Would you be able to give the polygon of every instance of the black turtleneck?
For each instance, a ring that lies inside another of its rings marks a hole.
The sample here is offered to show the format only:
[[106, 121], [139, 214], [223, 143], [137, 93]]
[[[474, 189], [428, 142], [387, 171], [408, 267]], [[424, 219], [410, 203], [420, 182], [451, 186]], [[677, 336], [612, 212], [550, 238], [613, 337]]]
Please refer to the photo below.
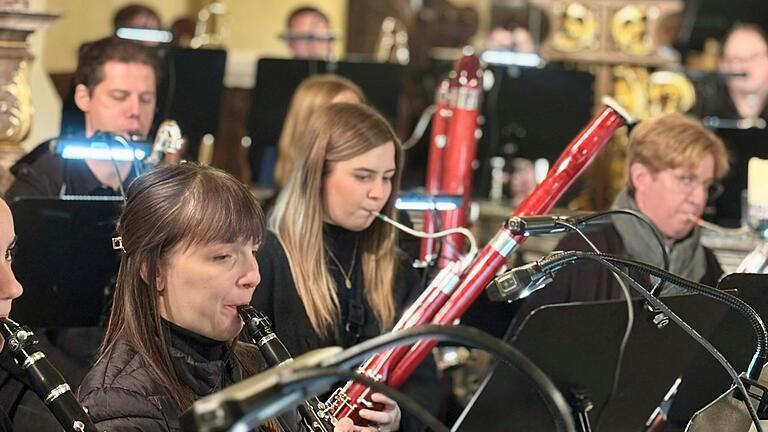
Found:
[[185, 384], [198, 396], [203, 396], [213, 393], [241, 380], [242, 375], [226, 343], [205, 337], [168, 321], [164, 319], [164, 324], [169, 346], [169, 352], [174, 369], [181, 381]]
[[163, 319], [163, 323], [168, 331], [166, 335], [170, 335], [171, 345], [175, 347], [182, 346], [190, 349], [189, 353], [199, 356], [202, 359], [210, 361], [223, 360], [227, 353], [227, 347], [225, 342], [218, 341], [198, 334], [180, 326], [167, 320]]

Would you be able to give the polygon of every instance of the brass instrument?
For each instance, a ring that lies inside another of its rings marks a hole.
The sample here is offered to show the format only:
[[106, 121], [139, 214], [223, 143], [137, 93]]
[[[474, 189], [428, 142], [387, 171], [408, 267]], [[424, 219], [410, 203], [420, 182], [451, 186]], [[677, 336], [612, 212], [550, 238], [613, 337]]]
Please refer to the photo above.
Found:
[[666, 71], [655, 71], [650, 76], [648, 100], [649, 98], [649, 116], [655, 116], [663, 113], [678, 112], [686, 112], [692, 108], [696, 101], [696, 96], [695, 89], [692, 82], [682, 74], [676, 72]]
[[176, 121], [172, 120], [165, 120], [159, 126], [155, 138], [151, 154], [146, 160], [146, 164], [150, 166], [155, 166], [163, 162], [169, 163], [169, 159], [176, 161], [176, 156], [183, 149], [185, 142], [180, 129]]
[[652, 117], [671, 112], [686, 112], [692, 108], [696, 100], [695, 90], [692, 82], [681, 73], [670, 71], [661, 71], [649, 72], [647, 68], [620, 65], [613, 68], [614, 82], [614, 94], [617, 100], [630, 111], [633, 116], [640, 119]]
[[198, 12], [195, 34], [190, 43], [190, 48], [214, 48], [224, 46], [228, 38], [229, 32], [229, 27], [227, 17], [227, 8], [224, 2], [213, 0]]
[[401, 21], [394, 17], [388, 16], [382, 22], [380, 31], [374, 51], [374, 59], [378, 62], [389, 63], [408, 64], [410, 59], [408, 43], [408, 34], [405, 26]]

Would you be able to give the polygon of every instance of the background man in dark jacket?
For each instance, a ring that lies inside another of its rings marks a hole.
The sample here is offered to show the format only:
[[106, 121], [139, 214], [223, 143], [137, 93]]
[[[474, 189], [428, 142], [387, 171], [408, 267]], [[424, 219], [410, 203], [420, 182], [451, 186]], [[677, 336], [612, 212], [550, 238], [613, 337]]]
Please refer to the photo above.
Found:
[[[97, 131], [110, 132], [128, 138], [135, 135], [146, 137], [151, 127], [155, 111], [157, 64], [154, 51], [137, 43], [112, 37], [86, 44], [81, 48], [75, 76], [75, 104], [85, 115], [85, 137], [92, 137]], [[18, 162], [11, 170], [17, 179], [5, 195], [8, 200], [23, 196], [94, 195], [116, 195], [122, 184], [126, 186], [135, 175], [130, 161], [93, 160], [65, 160], [50, 151], [46, 141]]]

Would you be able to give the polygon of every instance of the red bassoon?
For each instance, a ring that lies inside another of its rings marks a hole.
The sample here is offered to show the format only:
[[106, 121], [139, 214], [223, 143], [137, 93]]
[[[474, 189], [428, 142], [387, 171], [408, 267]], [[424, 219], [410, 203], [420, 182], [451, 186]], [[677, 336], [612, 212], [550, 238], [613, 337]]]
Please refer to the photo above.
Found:
[[[610, 101], [569, 144], [543, 180], [512, 214], [512, 216], [527, 216], [547, 213], [572, 183], [577, 178], [613, 135], [618, 128], [630, 122], [630, 116], [614, 101]], [[461, 279], [459, 286], [431, 320], [433, 324], [449, 325], [462, 316], [496, 274], [508, 257], [527, 237], [512, 235], [503, 224], [500, 229]], [[398, 362], [387, 383], [394, 388], [398, 387], [407, 379], [435, 345], [436, 341], [421, 341], [410, 348], [409, 352]]]
[[[393, 331], [430, 322], [437, 324], [450, 325], [463, 314], [480, 294], [505, 262], [507, 257], [525, 240], [525, 236], [514, 236], [503, 225], [463, 276], [450, 272], [451, 266], [446, 267], [399, 320]], [[545, 178], [511, 215], [522, 216], [544, 214], [550, 210], [560, 197], [600, 151], [618, 128], [630, 122], [630, 116], [614, 102], [610, 101], [568, 145]], [[422, 341], [410, 347], [398, 347], [376, 355], [363, 364], [358, 372], [397, 388], [410, 376], [435, 345], [436, 341]], [[344, 387], [337, 390], [325, 405], [330, 414], [337, 418], [350, 417], [357, 423], [361, 421], [357, 413], [359, 409], [372, 404], [368, 399], [370, 388], [350, 381]]]
[[[478, 119], [480, 112], [480, 102], [482, 94], [482, 69], [479, 59], [475, 54], [466, 53], [456, 62], [454, 81], [455, 79], [456, 96], [451, 102], [451, 115], [447, 135], [447, 144], [443, 152], [442, 173], [440, 180], [440, 193], [462, 197], [462, 205], [455, 209], [440, 212], [442, 230], [466, 226], [470, 203], [473, 170], [472, 165], [476, 157], [479, 136]], [[446, 267], [447, 263], [458, 260], [465, 248], [465, 238], [459, 234], [450, 234], [443, 240], [440, 258], [438, 262], [438, 268]]]

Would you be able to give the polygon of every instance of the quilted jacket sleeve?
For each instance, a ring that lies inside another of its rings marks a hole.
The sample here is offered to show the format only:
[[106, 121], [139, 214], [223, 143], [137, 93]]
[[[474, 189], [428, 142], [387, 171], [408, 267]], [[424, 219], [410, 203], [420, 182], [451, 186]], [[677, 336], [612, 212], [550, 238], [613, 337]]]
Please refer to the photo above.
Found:
[[157, 432], [171, 430], [161, 404], [156, 397], [147, 397], [139, 393], [130, 390], [114, 387], [107, 387], [93, 390], [87, 394], [81, 396], [81, 403], [85, 406], [99, 431], [116, 432], [140, 431]]

